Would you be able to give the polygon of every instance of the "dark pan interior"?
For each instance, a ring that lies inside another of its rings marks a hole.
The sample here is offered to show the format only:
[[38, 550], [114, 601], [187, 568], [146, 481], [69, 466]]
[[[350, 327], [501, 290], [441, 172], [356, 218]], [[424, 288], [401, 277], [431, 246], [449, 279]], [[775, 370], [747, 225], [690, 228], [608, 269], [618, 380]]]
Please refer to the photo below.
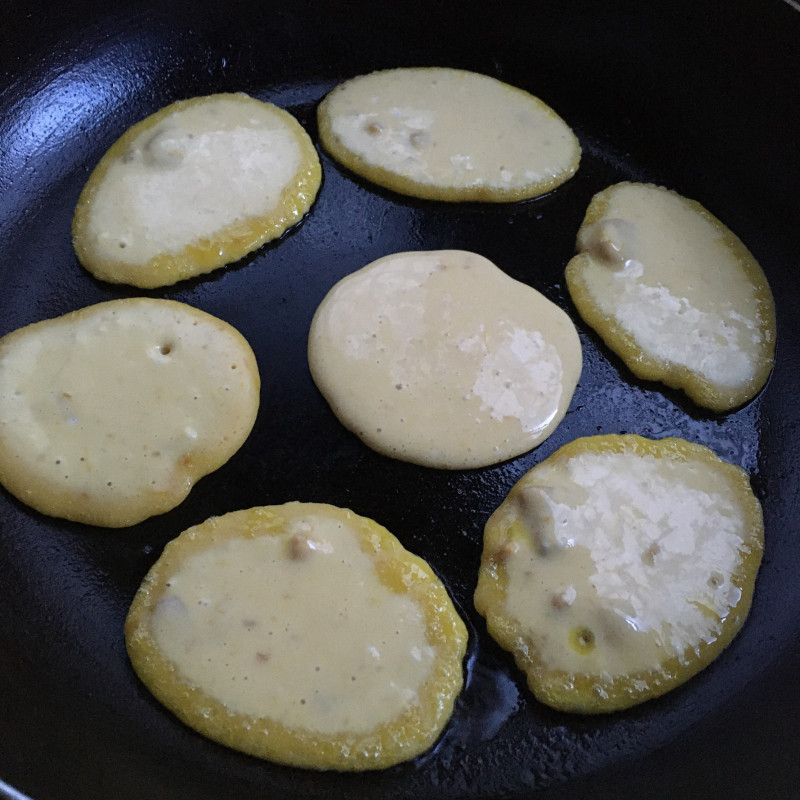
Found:
[[[228, 320], [249, 339], [259, 359], [264, 389], [259, 420], [247, 444], [224, 468], [200, 481], [186, 502], [172, 512], [119, 532], [45, 519], [0, 491], [0, 779], [36, 800], [208, 800], [220, 798], [570, 798], [791, 798], [800, 786], [800, 537], [798, 526], [798, 299], [800, 135], [796, 108], [800, 65], [800, 10], [781, 0], [583, 3], [576, 0], [516, 3], [377, 2], [159, 1], [75, 0], [71, 3], [9, 0], [0, 25], [0, 333], [104, 299], [146, 294], [182, 300]], [[137, 585], [169, 539], [215, 513], [294, 499], [335, 503], [376, 519], [432, 565], [448, 586], [471, 630], [467, 682], [451, 723], [433, 751], [414, 762], [372, 774], [324, 774], [275, 766], [218, 746], [187, 729], [156, 703], [136, 679], [126, 658], [121, 626]], [[488, 73], [542, 97], [574, 127], [583, 145], [583, 163], [574, 180], [541, 200], [508, 206], [448, 205], [406, 199], [367, 185], [322, 156], [325, 182], [311, 214], [281, 241], [222, 271], [160, 291], [142, 292], [97, 282], [77, 264], [68, 238], [73, 207], [92, 166], [124, 128], [175, 99], [221, 91], [245, 91], [291, 110], [314, 138], [316, 103], [339, 81], [374, 68], [441, 64]], [[595, 719], [555, 713], [534, 701], [509, 657], [492, 643], [472, 605], [483, 523], [520, 475], [569, 440], [598, 432], [683, 436], [748, 469], [766, 516], [766, 551], [750, 618], [738, 638], [717, 661], [681, 689], [627, 712]], [[378, 257], [401, 249], [473, 249], [564, 307], [577, 323], [584, 347], [584, 373], [565, 421], [544, 445], [523, 457], [486, 470], [439, 472], [392, 461], [370, 451], [339, 425], [311, 382], [305, 359], [306, 332], [315, 307], [336, 280]], [[561, 281], [584, 210], [594, 192], [623, 179], [656, 181], [700, 201], [743, 239], [767, 272], [778, 304], [779, 339], [776, 369], [763, 395], [733, 414], [712, 416], [670, 391], [637, 381], [578, 319]]]

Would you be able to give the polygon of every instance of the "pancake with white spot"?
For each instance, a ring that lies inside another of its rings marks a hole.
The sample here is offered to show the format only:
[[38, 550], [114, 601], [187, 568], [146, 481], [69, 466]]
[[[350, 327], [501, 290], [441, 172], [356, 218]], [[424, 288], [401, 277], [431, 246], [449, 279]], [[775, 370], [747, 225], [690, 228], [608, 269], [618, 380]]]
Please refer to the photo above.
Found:
[[534, 289], [509, 277], [486, 258], [470, 252], [449, 250], [399, 253], [381, 258], [339, 281], [324, 298], [311, 323], [308, 351], [310, 369], [315, 382], [341, 422], [375, 450], [391, 457], [435, 468], [458, 469], [484, 466], [512, 458], [537, 446], [557, 427], [567, 410], [581, 372], [582, 360], [579, 336], [566, 313]]
[[675, 438], [653, 441], [633, 435], [610, 435], [577, 439], [525, 474], [487, 522], [479, 577], [474, 599], [477, 611], [486, 617], [490, 634], [515, 657], [537, 699], [560, 710], [584, 713], [609, 712], [629, 707], [672, 690], [709, 664], [732, 640], [747, 618], [763, 548], [763, 514], [744, 470], [720, 460], [709, 448]]
[[683, 390], [696, 403], [716, 411], [726, 411], [745, 403], [763, 387], [773, 366], [776, 331], [774, 301], [764, 273], [744, 244], [724, 225], [699, 204], [663, 188], [647, 184], [623, 183], [609, 187], [593, 198], [578, 234], [578, 254], [567, 264], [566, 281], [577, 310], [637, 376]]
[[431, 747], [447, 723], [462, 685], [467, 632], [445, 589], [426, 562], [407, 551], [385, 528], [348, 510], [322, 504], [295, 502], [228, 513], [191, 528], [167, 545], [133, 600], [125, 628], [127, 646], [134, 669], [156, 698], [192, 728], [226, 745], [275, 762], [315, 769], [362, 770], [383, 768], [412, 758]]
[[172, 509], [186, 497], [195, 481], [225, 464], [249, 436], [258, 410], [260, 381], [254, 353], [240, 333], [223, 320], [179, 302], [142, 298], [105, 302], [22, 328], [0, 339], [0, 482], [20, 500], [45, 514], [99, 526], [124, 527]]
[[83, 266], [101, 280], [147, 288], [162, 286], [200, 275], [237, 260], [283, 234], [309, 211], [321, 183], [321, 169], [314, 145], [298, 121], [283, 109], [239, 93], [199, 97], [173, 103], [131, 127], [105, 154], [92, 173], [79, 198], [73, 221], [73, 246]]
[[546, 103], [525, 91], [485, 75], [456, 69], [434, 67], [389, 69], [358, 76], [338, 85], [321, 103], [317, 114], [322, 145], [337, 161], [368, 180], [397, 192], [427, 199], [451, 201], [509, 202], [532, 198], [550, 191], [568, 180], [578, 168], [581, 152], [579, 142], [569, 126]]

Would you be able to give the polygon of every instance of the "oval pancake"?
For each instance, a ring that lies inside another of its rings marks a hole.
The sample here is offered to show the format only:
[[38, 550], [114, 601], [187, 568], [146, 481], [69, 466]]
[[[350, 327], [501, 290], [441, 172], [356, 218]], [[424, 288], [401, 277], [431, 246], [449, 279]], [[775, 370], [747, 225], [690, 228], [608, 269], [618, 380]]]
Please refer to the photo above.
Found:
[[156, 698], [192, 728], [212, 739], [255, 756], [294, 766], [345, 771], [381, 769], [415, 757], [433, 745], [449, 718], [462, 684], [467, 632], [445, 589], [426, 562], [408, 552], [385, 528], [348, 510], [324, 504], [293, 502], [232, 512], [189, 529], [168, 544], [134, 598], [125, 626], [126, 642], [134, 669]]
[[634, 435], [608, 435], [577, 439], [526, 473], [487, 522], [479, 578], [474, 598], [476, 609], [486, 618], [489, 633], [514, 656], [536, 698], [559, 710], [588, 714], [621, 710], [666, 693], [706, 667], [732, 640], [747, 618], [763, 550], [763, 514], [744, 470], [720, 460], [709, 448], [679, 439], [650, 440]]
[[125, 527], [179, 505], [199, 478], [221, 467], [240, 448], [252, 429], [259, 406], [260, 379], [254, 353], [240, 333], [224, 321], [185, 304], [167, 300], [141, 298], [110, 301], [90, 306], [54, 319], [31, 324], [0, 339], [0, 482], [21, 501], [45, 514], [98, 526]]
[[399, 193], [426, 199], [450, 201], [508, 202], [529, 199], [547, 193], [569, 179], [578, 168], [581, 153], [578, 139], [566, 123], [543, 101], [523, 90], [482, 74], [450, 68], [431, 67], [389, 69], [362, 75], [343, 82], [325, 97], [318, 109], [319, 136], [324, 147], [338, 162], [371, 182]]
[[82, 265], [99, 279], [146, 288], [164, 286], [208, 272], [237, 260], [283, 234], [309, 211], [321, 183], [321, 167], [313, 143], [297, 120], [279, 107], [239, 93], [204, 96], [174, 102], [131, 127], [113, 144], [93, 170], [79, 198], [72, 223], [73, 246]]
[[390, 457], [435, 468], [464, 469], [497, 463], [532, 449], [549, 436], [565, 415], [582, 369], [581, 345], [576, 330], [566, 313], [534, 289], [511, 278], [483, 256], [465, 251], [446, 250], [399, 253], [381, 258], [344, 278], [329, 291], [314, 315], [309, 333], [308, 358], [313, 379], [341, 422], [375, 450]]
[[776, 334], [775, 307], [768, 282], [759, 264], [738, 237], [698, 203], [669, 190], [650, 184], [622, 183], [606, 188], [592, 199], [578, 234], [578, 253], [568, 264], [565, 277], [573, 302], [583, 318], [639, 378], [658, 381], [685, 392], [695, 403], [718, 412], [728, 411], [750, 400], [765, 384], [773, 366]]

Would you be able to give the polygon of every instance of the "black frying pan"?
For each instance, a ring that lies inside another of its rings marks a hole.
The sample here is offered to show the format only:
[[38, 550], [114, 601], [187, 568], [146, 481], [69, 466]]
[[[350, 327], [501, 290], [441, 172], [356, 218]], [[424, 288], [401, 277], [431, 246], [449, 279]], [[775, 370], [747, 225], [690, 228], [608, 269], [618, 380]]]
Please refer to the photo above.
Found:
[[[0, 27], [0, 333], [101, 300], [145, 293], [97, 282], [79, 267], [68, 240], [72, 210], [88, 173], [111, 142], [129, 125], [177, 98], [239, 89], [289, 108], [315, 137], [315, 106], [335, 83], [373, 68], [444, 64], [494, 75], [543, 97], [574, 127], [583, 144], [583, 165], [574, 179], [544, 199], [511, 206], [454, 206], [409, 200], [368, 186], [323, 157], [324, 185], [311, 215], [280, 242], [223, 271], [152, 294], [186, 301], [230, 321], [248, 337], [260, 361], [264, 388], [259, 422], [245, 446], [222, 470], [204, 479], [180, 508], [129, 529], [115, 532], [44, 518], [0, 491], [0, 777], [7, 785], [38, 800], [216, 800], [220, 798], [659, 798], [794, 798], [800, 791], [800, 544], [795, 436], [800, 436], [797, 261], [798, 253], [800, 10], [783, 0], [624, 2], [447, 3], [437, 0], [395, 2], [231, 0], [224, 4], [182, 0], [74, 0], [70, 3], [3, 0]], [[155, 702], [134, 676], [125, 654], [121, 627], [132, 595], [166, 542], [191, 524], [230, 510], [294, 499], [335, 503], [379, 520], [432, 565], [446, 582], [471, 629], [467, 682], [451, 723], [434, 751], [414, 762], [371, 774], [324, 774], [279, 767], [221, 747], [186, 728]], [[509, 657], [492, 643], [471, 604], [484, 521], [519, 476], [562, 444], [582, 434], [625, 432], [698, 440], [749, 471], [766, 513], [766, 552], [750, 617], [739, 637], [715, 663], [676, 692], [623, 713], [597, 719], [556, 713], [535, 702]], [[378, 456], [341, 428], [311, 382], [305, 360], [306, 333], [315, 307], [335, 280], [378, 257], [400, 249], [474, 249], [562, 305], [577, 321], [586, 354], [583, 376], [565, 421], [539, 450], [491, 469], [448, 473], [414, 467]], [[671, 391], [637, 381], [577, 318], [561, 279], [586, 205], [595, 192], [621, 179], [654, 180], [700, 201], [738, 234], [760, 260], [776, 295], [779, 325], [778, 364], [763, 395], [733, 414], [712, 417]]]

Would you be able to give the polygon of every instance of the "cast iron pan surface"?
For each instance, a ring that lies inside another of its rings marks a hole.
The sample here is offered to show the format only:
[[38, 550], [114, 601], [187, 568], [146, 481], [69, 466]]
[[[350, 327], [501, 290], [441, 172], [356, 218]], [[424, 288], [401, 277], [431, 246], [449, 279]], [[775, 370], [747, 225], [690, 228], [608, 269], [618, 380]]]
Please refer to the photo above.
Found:
[[[253, 344], [263, 377], [262, 405], [253, 435], [224, 468], [202, 480], [181, 507], [129, 529], [112, 531], [45, 518], [0, 491], [0, 776], [10, 797], [16, 790], [37, 800], [204, 800], [212, 798], [571, 798], [793, 798], [800, 792], [800, 544], [796, 439], [800, 435], [797, 258], [800, 251], [797, 93], [800, 74], [800, 12], [781, 0], [735, 2], [605, 3], [558, 2], [477, 4], [426, 2], [228, 2], [224, 8], [205, 2], [6, 2], [0, 38], [0, 334], [95, 302], [144, 294], [187, 302], [233, 323]], [[320, 773], [280, 767], [219, 746], [180, 724], [139, 683], [126, 658], [122, 628], [130, 600], [167, 541], [213, 514], [296, 499], [333, 503], [378, 520], [433, 566], [450, 590], [471, 631], [465, 688], [439, 745], [416, 761], [373, 774]], [[542, 97], [573, 126], [583, 145], [583, 164], [573, 180], [540, 201], [490, 207], [418, 202], [367, 185], [322, 155], [325, 181], [308, 218], [279, 241], [227, 269], [159, 291], [145, 292], [98, 282], [80, 267], [70, 247], [70, 220], [79, 191], [104, 150], [131, 124], [176, 99], [222, 91], [243, 91], [285, 107], [316, 137], [315, 110], [320, 99], [340, 81], [375, 68], [441, 64], [490, 74]], [[716, 662], [677, 691], [623, 713], [596, 718], [559, 714], [535, 702], [509, 656], [492, 643], [472, 605], [484, 521], [523, 472], [576, 436], [620, 432], [689, 438], [748, 470], [765, 512], [766, 550], [750, 616], [740, 635]], [[402, 249], [473, 249], [563, 306], [576, 322], [584, 348], [584, 371], [568, 415], [553, 436], [537, 450], [493, 468], [443, 473], [393, 461], [373, 453], [340, 426], [310, 380], [305, 352], [310, 317], [332, 283], [376, 258]], [[779, 325], [777, 365], [766, 389], [755, 401], [729, 415], [712, 416], [662, 386], [638, 382], [579, 320], [561, 280], [586, 206], [594, 192], [625, 178], [659, 182], [703, 203], [737, 233], [759, 259], [775, 292]]]

